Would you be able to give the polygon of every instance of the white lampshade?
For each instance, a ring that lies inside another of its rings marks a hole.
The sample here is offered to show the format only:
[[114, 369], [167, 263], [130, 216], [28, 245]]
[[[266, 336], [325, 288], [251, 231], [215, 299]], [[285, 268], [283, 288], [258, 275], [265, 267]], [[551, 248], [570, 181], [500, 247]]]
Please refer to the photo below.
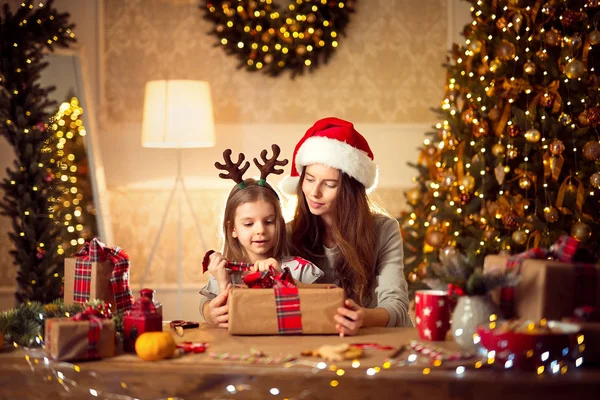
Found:
[[142, 143], [143, 147], [185, 148], [211, 147], [215, 145], [215, 131], [210, 86], [208, 82], [187, 80], [159, 80], [146, 82], [142, 135]]

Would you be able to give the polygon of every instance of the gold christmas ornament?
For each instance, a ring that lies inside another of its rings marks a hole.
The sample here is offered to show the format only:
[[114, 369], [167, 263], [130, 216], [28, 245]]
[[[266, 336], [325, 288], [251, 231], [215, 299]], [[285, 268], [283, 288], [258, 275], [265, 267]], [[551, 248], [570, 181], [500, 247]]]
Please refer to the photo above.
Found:
[[505, 61], [513, 59], [516, 55], [516, 50], [514, 45], [510, 42], [506, 40], [503, 40], [498, 46], [496, 50], [497, 58], [501, 60], [505, 60]]
[[493, 229], [487, 229], [483, 232], [483, 236], [487, 241], [494, 239], [499, 233], [499, 232]]
[[572, 225], [571, 232], [571, 236], [575, 238], [577, 240], [581, 242], [585, 242], [586, 241], [591, 237], [592, 231], [590, 227], [590, 226], [583, 222], [579, 221]]
[[529, 60], [524, 64], [523, 69], [524, 73], [530, 75], [534, 75], [536, 72], [536, 64], [531, 60]]
[[546, 44], [550, 45], [555, 47], [560, 45], [562, 41], [562, 38], [559, 32], [555, 30], [551, 30], [546, 32], [545, 36], [545, 40]]
[[580, 125], [585, 127], [590, 125], [590, 122], [587, 110], [584, 110], [583, 112], [578, 115], [578, 121]]
[[498, 19], [496, 23], [497, 28], [501, 30], [506, 27], [507, 27], [508, 23], [508, 21], [503, 17], [502, 17]]
[[527, 235], [524, 231], [518, 230], [516, 231], [514, 231], [512, 235], [512, 240], [517, 244], [521, 245], [525, 244], [525, 243], [527, 239]]
[[296, 48], [296, 52], [298, 55], [302, 55], [306, 54], [307, 51], [306, 46], [302, 45], [300, 45]]
[[475, 111], [471, 108], [469, 108], [462, 112], [462, 119], [464, 123], [469, 124], [472, 122], [475, 116]]
[[471, 191], [474, 189], [475, 183], [475, 179], [473, 176], [469, 175], [465, 175], [460, 182], [463, 187], [464, 185], [465, 190], [470, 191]]
[[541, 133], [537, 130], [538, 129], [532, 128], [528, 130], [527, 130], [524, 136], [528, 142], [533, 143], [537, 143], [541, 138]]
[[560, 155], [564, 152], [565, 148], [563, 142], [557, 139], [555, 139], [550, 145], [550, 152], [554, 155]]
[[443, 174], [442, 183], [443, 185], [447, 187], [452, 186], [452, 184], [456, 181], [456, 177], [454, 173], [450, 170], [448, 171], [447, 171]]
[[517, 149], [513, 147], [514, 148], [510, 148], [507, 152], [507, 155], [509, 159], [515, 159], [518, 155], [519, 154]]
[[597, 161], [600, 157], [600, 142], [593, 140], [595, 141], [590, 141], [585, 144], [582, 151], [583, 153], [584, 158], [591, 161]]
[[481, 41], [477, 40], [471, 40], [468, 46], [468, 49], [472, 51], [474, 54], [478, 54], [481, 50], [482, 49], [482, 45]]
[[421, 191], [418, 186], [407, 191], [406, 194], [407, 201], [412, 205], [415, 205], [422, 200], [423, 196]]
[[590, 183], [594, 188], [599, 189], [600, 189], [600, 172], [596, 172], [590, 176]]
[[563, 112], [558, 118], [558, 120], [563, 126], [567, 126], [571, 124], [572, 123], [572, 119], [570, 115], [566, 113]]
[[427, 244], [428, 244], [434, 248], [438, 248], [442, 246], [445, 240], [445, 234], [439, 231], [433, 230], [426, 234], [425, 240]]
[[590, 44], [595, 45], [599, 44], [600, 42], [600, 31], [596, 30], [595, 30], [591, 32], [590, 31], [589, 38]]
[[531, 188], [532, 183], [531, 179], [527, 176], [524, 176], [519, 179], [519, 187], [522, 189], [526, 190]]
[[572, 51], [576, 51], [577, 50], [581, 47], [582, 43], [582, 41], [581, 37], [577, 34], [573, 35], [574, 36], [568, 37], [569, 36], [564, 37], [564, 41], [565, 45], [569, 47]]
[[544, 216], [547, 222], [553, 223], [559, 220], [559, 213], [557, 209], [553, 206], [549, 206], [544, 208]]
[[566, 76], [570, 79], [577, 79], [581, 77], [585, 72], [585, 68], [584, 64], [580, 61], [576, 59], [573, 59], [566, 65], [564, 71]]
[[492, 146], [492, 154], [497, 157], [505, 153], [505, 147], [504, 145], [500, 143], [497, 143]]
[[490, 71], [495, 73], [502, 65], [502, 62], [497, 58], [496, 58], [490, 62]]
[[497, 120], [500, 116], [500, 111], [498, 108], [494, 107], [495, 108], [491, 109], [488, 115], [489, 119], [493, 121]]
[[408, 278], [409, 282], [414, 283], [418, 278], [416, 274], [417, 273], [411, 272], [410, 272], [408, 276]]

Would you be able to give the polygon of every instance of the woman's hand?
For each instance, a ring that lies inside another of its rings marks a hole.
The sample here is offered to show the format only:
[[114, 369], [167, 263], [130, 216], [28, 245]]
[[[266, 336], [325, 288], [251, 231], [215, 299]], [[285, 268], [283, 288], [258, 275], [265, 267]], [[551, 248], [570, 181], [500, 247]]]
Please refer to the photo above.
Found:
[[228, 328], [228, 306], [227, 301], [231, 284], [228, 284], [224, 290], [212, 300], [208, 302], [207, 310], [205, 310], [204, 315], [206, 320], [209, 324], [224, 328]]
[[268, 258], [270, 259], [256, 261], [253, 266], [251, 270], [255, 272], [258, 271], [265, 271], [269, 270], [270, 267], [273, 267], [276, 271], [281, 272], [281, 263], [275, 259], [273, 258]]
[[365, 312], [364, 308], [360, 307], [352, 299], [346, 299], [344, 305], [346, 307], [337, 309], [337, 313], [334, 317], [334, 319], [337, 323], [336, 328], [341, 337], [357, 335], [359, 330], [364, 324]]
[[212, 275], [216, 279], [219, 286], [219, 293], [224, 292], [227, 286], [230, 282], [229, 272], [226, 268], [227, 264], [227, 260], [223, 258], [222, 254], [218, 252], [213, 252], [209, 257], [209, 263], [208, 270]]

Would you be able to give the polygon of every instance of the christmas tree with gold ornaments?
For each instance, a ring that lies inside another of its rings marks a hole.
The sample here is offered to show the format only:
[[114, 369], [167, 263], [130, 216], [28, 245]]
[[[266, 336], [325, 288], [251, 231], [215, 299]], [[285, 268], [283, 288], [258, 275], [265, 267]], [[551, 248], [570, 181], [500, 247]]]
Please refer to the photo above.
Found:
[[405, 241], [407, 279], [416, 285], [433, 273], [431, 266], [458, 253], [467, 256], [470, 265], [481, 265], [486, 255], [495, 253], [514, 254], [536, 246], [548, 248], [557, 238], [566, 233], [574, 237], [598, 259], [600, 252], [600, 147], [598, 127], [600, 123], [600, 29], [600, 0], [470, 0], [472, 20], [464, 29], [465, 44], [454, 44], [446, 63], [447, 79], [439, 113], [439, 122], [425, 140], [415, 167], [419, 173], [414, 179], [415, 186], [405, 193], [411, 209], [400, 218]]
[[84, 111], [76, 97], [71, 97], [69, 101], [61, 104], [52, 124], [51, 128], [55, 135], [54, 152], [48, 172], [54, 178], [60, 193], [55, 202], [54, 217], [60, 228], [60, 243], [57, 247], [57, 254], [67, 256], [72, 256], [80, 246], [97, 235], [96, 212], [93, 200], [91, 182], [89, 175], [88, 160], [85, 144], [86, 129], [83, 123], [82, 116]]

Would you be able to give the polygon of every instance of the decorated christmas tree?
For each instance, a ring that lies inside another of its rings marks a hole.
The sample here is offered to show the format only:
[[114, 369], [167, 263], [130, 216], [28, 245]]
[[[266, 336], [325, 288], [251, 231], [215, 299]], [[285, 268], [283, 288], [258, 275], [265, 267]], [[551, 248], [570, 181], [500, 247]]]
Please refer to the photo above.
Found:
[[62, 284], [62, 273], [61, 256], [57, 253], [58, 229], [53, 217], [54, 199], [58, 198], [57, 187], [52, 176], [48, 173], [54, 137], [52, 130], [48, 129], [47, 123], [57, 104], [48, 100], [48, 94], [53, 88], [39, 86], [40, 73], [47, 65], [43, 60], [45, 51], [51, 50], [56, 46], [66, 46], [75, 39], [68, 21], [69, 15], [58, 13], [52, 6], [52, 2], [26, 1], [13, 13], [6, 3], [2, 9], [0, 16], [0, 135], [4, 137], [14, 149], [15, 159], [13, 167], [7, 169], [7, 176], [0, 184], [3, 194], [0, 204], [0, 213], [11, 218], [12, 230], [9, 235], [14, 247], [11, 253], [17, 270], [17, 284], [16, 299], [18, 303], [33, 301], [47, 303], [59, 297]]
[[424, 141], [416, 168], [415, 186], [406, 193], [411, 209], [401, 219], [405, 240], [406, 272], [409, 282], [417, 283], [434, 272], [429, 267], [439, 260], [460, 253], [468, 257], [473, 265], [481, 265], [485, 255], [493, 253], [517, 253], [534, 246], [548, 247], [562, 234], [570, 234], [595, 254], [596, 260], [600, 254], [600, 145], [597, 128], [600, 123], [599, 77], [595, 71], [600, 61], [600, 0], [496, 0], [484, 1], [470, 0], [473, 21], [464, 28], [465, 45], [454, 45], [447, 63], [447, 81], [436, 130]]
[[60, 228], [60, 243], [57, 250], [59, 255], [72, 256], [79, 246], [97, 235], [96, 212], [94, 205], [85, 144], [86, 129], [81, 118], [84, 111], [76, 97], [71, 97], [69, 101], [61, 104], [51, 127], [55, 135], [54, 154], [50, 161], [53, 165], [49, 168], [49, 172], [54, 178], [60, 193], [56, 201], [54, 217]]

